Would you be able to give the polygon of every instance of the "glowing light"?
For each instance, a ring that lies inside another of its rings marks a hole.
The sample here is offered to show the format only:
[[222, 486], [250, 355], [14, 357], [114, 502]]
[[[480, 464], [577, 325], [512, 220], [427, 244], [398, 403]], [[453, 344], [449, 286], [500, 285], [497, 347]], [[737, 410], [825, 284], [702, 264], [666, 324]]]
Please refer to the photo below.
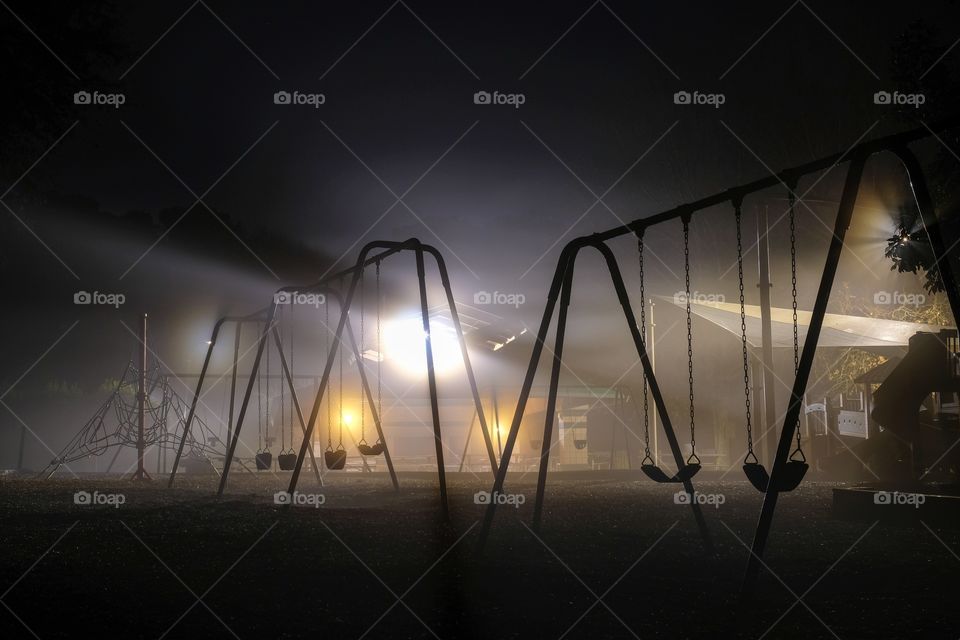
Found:
[[[420, 315], [413, 315], [387, 322], [384, 327], [385, 358], [395, 363], [407, 373], [416, 374], [424, 373], [426, 369], [425, 345], [427, 337], [423, 330], [422, 319]], [[439, 374], [450, 370], [461, 362], [459, 343], [454, 329], [443, 321], [431, 318], [431, 342], [435, 371]]]
[[348, 427], [353, 424], [354, 420], [354, 415], [348, 411], [343, 412], [342, 420], [343, 424]]

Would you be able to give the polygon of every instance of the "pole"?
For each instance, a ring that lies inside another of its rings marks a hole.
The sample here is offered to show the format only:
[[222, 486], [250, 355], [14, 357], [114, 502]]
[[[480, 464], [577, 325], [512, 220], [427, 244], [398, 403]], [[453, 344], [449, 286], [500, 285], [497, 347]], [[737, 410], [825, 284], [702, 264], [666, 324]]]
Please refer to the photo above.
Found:
[[469, 424], [463, 451], [460, 460], [458, 471], [458, 473], [463, 471], [468, 452], [470, 442], [473, 431], [473, 428], [477, 418], [477, 413], [475, 409], [473, 415]]
[[942, 233], [939, 217], [935, 209], [932, 197], [921, 166], [915, 155], [905, 145], [894, 151], [903, 164], [910, 179], [910, 183], [923, 225], [935, 257], [935, 264], [940, 274], [955, 322], [960, 322], [960, 289], [957, 285], [949, 249], [954, 249], [953, 244], [948, 248]]
[[242, 322], [237, 322], [235, 335], [230, 388], [230, 393], [226, 441], [228, 443], [232, 441], [232, 428], [234, 416], [236, 388], [237, 374], [240, 347], [242, 327]]
[[449, 512], [440, 425], [438, 394], [434, 364], [425, 276], [423, 253], [418, 247], [415, 252], [421, 304], [422, 325], [423, 329], [428, 380], [435, 444], [440, 494], [441, 508], [444, 519], [449, 518]]
[[[302, 433], [306, 436], [306, 428], [302, 410], [296, 391], [295, 385], [288, 366], [281, 339], [279, 328], [275, 326], [272, 332], [281, 363], [282, 373], [287, 382], [292, 401]], [[323, 487], [324, 483], [320, 471], [319, 466], [314, 456], [314, 452], [312, 448], [308, 448], [308, 450], [313, 468], [315, 477], [319, 486]], [[291, 439], [290, 447], [293, 448], [293, 443]], [[281, 419], [281, 429], [284, 427]]]
[[138, 428], [137, 451], [137, 469], [132, 480], [148, 480], [149, 478], [144, 466], [145, 444], [146, 385], [147, 349], [147, 314], [143, 314], [141, 321], [140, 340], [140, 369], [138, 379]]
[[762, 561], [762, 557], [770, 531], [779, 493], [776, 488], [778, 478], [788, 460], [798, 422], [802, 401], [812, 368], [820, 333], [843, 248], [845, 235], [851, 220], [864, 167], [866, 156], [861, 154], [853, 157], [849, 165], [833, 234], [822, 274], [818, 291], [792, 390], [790, 403], [785, 416], [773, 465], [743, 579], [740, 596], [741, 612], [751, 602]]
[[227, 449], [217, 493], [218, 498], [222, 497], [226, 486], [230, 470], [240, 438], [241, 431], [254, 387], [256, 382], [255, 375], [259, 370], [262, 357], [267, 344], [269, 333], [274, 325], [277, 301], [273, 301], [264, 320], [262, 331], [258, 339], [258, 345], [247, 386], [240, 408], [232, 438]]
[[472, 394], [491, 468], [491, 472], [495, 475], [497, 463], [478, 387], [470, 360], [468, 351], [444, 259], [440, 253], [435, 248], [425, 245], [421, 245], [424, 251], [429, 252], [435, 259], [440, 276], [442, 287], [445, 293], [452, 321], [457, 337], [468, 381]]
[[[549, 468], [549, 460], [554, 424], [556, 420], [556, 407], [567, 316], [571, 295], [573, 268], [573, 261], [570, 261], [565, 271], [561, 293], [553, 353], [551, 373], [544, 422], [544, 428], [541, 444], [541, 451], [533, 518], [533, 530], [539, 531], [541, 523], [546, 479]], [[491, 503], [495, 499], [491, 493]]]
[[[221, 318], [214, 326], [202, 367], [197, 382], [178, 447], [177, 454], [174, 459], [167, 487], [172, 489], [188, 435], [190, 430], [207, 372], [218, 337], [221, 328], [227, 318]], [[224, 447], [229, 445], [229, 438]]]
[[[602, 254], [605, 260], [632, 339], [649, 384], [649, 388], [656, 408], [660, 415], [666, 437], [678, 471], [685, 463], [656, 377], [652, 369], [638, 326], [620, 270], [615, 257], [609, 247], [603, 241], [595, 241], [592, 245]], [[707, 554], [713, 556], [714, 550], [711, 536], [701, 509], [696, 500], [690, 500], [690, 506]], [[687, 478], [681, 482], [685, 492], [692, 497], [696, 493], [691, 478]]]
[[[391, 455], [382, 427], [382, 419], [378, 412], [376, 403], [368, 381], [363, 363], [363, 358], [354, 335], [351, 324], [347, 323], [345, 329], [355, 358], [358, 364], [358, 370], [361, 381], [362, 391], [366, 396], [379, 441], [383, 447], [383, 453], [394, 490], [399, 491], [400, 487], [398, 479], [393, 463]], [[370, 470], [365, 456], [361, 455], [361, 460], [366, 471]]]
[[496, 387], [492, 388], [492, 395], [494, 418], [497, 438], [498, 450], [498, 458], [502, 460], [503, 451], [498, 403], [498, 399]]

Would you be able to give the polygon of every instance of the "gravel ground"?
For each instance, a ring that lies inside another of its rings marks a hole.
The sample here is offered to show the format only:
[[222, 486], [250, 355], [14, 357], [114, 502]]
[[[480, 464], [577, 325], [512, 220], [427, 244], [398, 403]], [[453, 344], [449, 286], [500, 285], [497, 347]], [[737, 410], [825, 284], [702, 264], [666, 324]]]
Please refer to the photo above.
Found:
[[[954, 585], [960, 561], [959, 529], [838, 520], [831, 515], [831, 483], [809, 483], [781, 498], [756, 601], [736, 622], [734, 603], [762, 497], [744, 482], [699, 482], [698, 492], [723, 495], [723, 505], [703, 507], [717, 551], [708, 557], [687, 506], [674, 504], [675, 487], [658, 485], [628, 474], [552, 475], [540, 533], [530, 531], [535, 476], [510, 477], [506, 490], [529, 498], [524, 505], [500, 507], [485, 554], [475, 554], [482, 507], [474, 504], [474, 492], [489, 488], [489, 478], [450, 474], [450, 522], [439, 517], [437, 486], [424, 475], [401, 476], [402, 491], [395, 495], [386, 476], [339, 475], [319, 490], [308, 477], [300, 486], [304, 494], [323, 493], [325, 504], [284, 509], [273, 503], [273, 492], [286, 486], [288, 475], [235, 476], [223, 500], [214, 499], [215, 479], [181, 478], [173, 491], [160, 482], [135, 484], [114, 479], [0, 480], [0, 589], [0, 638], [310, 638], [645, 638], [957, 638], [960, 621]], [[123, 505], [75, 505], [74, 492], [123, 493]]]

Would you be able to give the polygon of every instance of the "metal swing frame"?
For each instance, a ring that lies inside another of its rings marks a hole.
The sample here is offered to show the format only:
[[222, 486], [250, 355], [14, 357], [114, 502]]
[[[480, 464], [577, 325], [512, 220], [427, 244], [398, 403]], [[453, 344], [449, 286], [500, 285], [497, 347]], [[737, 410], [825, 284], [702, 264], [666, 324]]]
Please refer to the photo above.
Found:
[[[492, 471], [497, 469], [497, 461], [455, 302], [446, 265], [442, 255], [436, 248], [412, 238], [402, 242], [374, 241], [364, 246], [354, 266], [330, 275], [311, 285], [282, 287], [276, 293], [323, 293], [338, 301], [341, 312], [309, 419], [305, 419], [296, 395], [274, 322], [277, 306], [275, 295], [269, 307], [249, 316], [220, 318], [215, 324], [195, 390], [185, 429], [189, 430], [217, 340], [223, 325], [228, 322], [241, 323], [255, 322], [263, 325], [249, 378], [229, 444], [217, 495], [222, 496], [233, 460], [257, 373], [271, 332], [281, 356], [282, 371], [287, 379], [304, 436], [289, 487], [289, 493], [295, 492], [306, 454], [310, 455], [318, 482], [323, 483], [310, 441], [314, 432], [324, 394], [327, 390], [335, 358], [346, 333], [353, 354], [361, 364], [362, 358], [348, 319], [353, 298], [364, 268], [379, 262], [394, 254], [407, 251], [415, 253], [424, 334], [430, 335], [424, 255], [432, 256], [436, 264], [461, 352]], [[428, 338], [425, 343], [429, 389], [443, 512], [447, 513], [447, 497], [439, 412], [439, 402], [431, 343]], [[379, 437], [384, 444], [384, 454], [394, 489], [399, 489], [399, 484], [381, 428], [380, 419], [374, 408], [372, 413]], [[358, 366], [365, 395], [371, 407], [375, 406], [364, 367]], [[352, 278], [345, 297], [328, 286], [347, 277]], [[240, 343], [235, 339], [232, 391], [236, 381], [236, 363]], [[169, 483], [172, 487], [182, 450], [182, 446], [174, 464]], [[231, 397], [230, 414], [232, 424], [233, 402]]]
[[[678, 469], [686, 464], [647, 352], [644, 339], [641, 335], [618, 263], [612, 251], [606, 243], [607, 239], [635, 231], [624, 226], [624, 231], [611, 234], [595, 234], [575, 239], [564, 247], [549, 290], [546, 304], [503, 453], [491, 494], [498, 495], [502, 492], [512, 455], [550, 325], [555, 311], [558, 315], [545, 417], [533, 520], [534, 530], [538, 529], [541, 523], [545, 488], [554, 424], [565, 333], [576, 259], [583, 248], [596, 248], [604, 260], [645, 375], [675, 463]], [[700, 506], [692, 499], [690, 505], [706, 548], [712, 552], [712, 542]], [[478, 544], [480, 549], [484, 548], [495, 514], [496, 500], [490, 500], [482, 523]], [[688, 494], [694, 494], [693, 481], [688, 477], [682, 479], [681, 483]]]
[[[596, 248], [604, 257], [620, 303], [678, 468], [682, 466], [683, 460], [638, 328], [616, 260], [606, 242], [625, 235], [641, 235], [645, 229], [721, 204], [736, 202], [751, 194], [776, 186], [793, 184], [805, 175], [848, 164], [843, 191], [812, 314], [791, 393], [790, 404], [782, 423], [777, 450], [755, 531], [741, 586], [741, 603], [749, 600], [755, 587], [772, 524], [779, 493], [777, 487], [788, 461], [827, 306], [841, 255], [845, 235], [851, 221], [865, 163], [874, 154], [889, 152], [899, 159], [910, 182], [920, 218], [938, 266], [947, 258], [947, 250], [922, 166], [908, 145], [960, 125], [960, 116], [956, 115], [930, 126], [883, 137], [856, 145], [845, 152], [833, 154], [644, 218], [598, 233], [573, 239], [562, 250], [554, 276], [498, 472], [491, 492], [502, 492], [512, 453], [549, 328], [560, 297], [543, 447], [534, 513], [534, 526], [540, 523], [561, 363], [563, 342], [575, 260], [582, 247]], [[953, 316], [960, 319], [960, 291], [947, 261], [940, 271]], [[498, 503], [492, 499], [485, 510], [477, 548], [482, 551], [488, 538]], [[691, 506], [707, 552], [712, 552], [711, 536], [696, 502], [691, 500]], [[692, 484], [688, 480], [683, 483], [686, 492], [693, 492]]]
[[[218, 319], [213, 328], [204, 359], [193, 394], [184, 427], [184, 435], [189, 433], [196, 415], [196, 411], [212, 357], [222, 330], [227, 324], [235, 326], [235, 331], [230, 386], [230, 396], [227, 423], [227, 446], [231, 440], [238, 373], [240, 339], [243, 326], [247, 324], [259, 324], [265, 320], [261, 311], [244, 316], [225, 316]], [[174, 460], [168, 481], [167, 488], [173, 488], [184, 448], [185, 443], [181, 442]], [[250, 375], [251, 381], [255, 376], [255, 372]]]
[[[258, 361], [249, 373], [239, 374], [238, 369], [241, 331], [244, 325], [249, 324], [268, 326], [266, 316], [267, 308], [246, 316], [224, 316], [215, 323], [201, 370], [197, 377], [197, 381], [187, 418], [184, 424], [184, 432], [188, 434], [195, 417], [196, 409], [206, 378], [209, 365], [221, 331], [224, 326], [229, 324], [235, 326], [231, 374], [229, 407], [228, 411], [225, 465], [232, 464], [235, 458], [235, 449], [231, 448], [235, 440], [233, 436], [236, 393], [236, 384], [239, 377], [247, 377], [248, 381], [247, 394], [251, 393], [260, 370]], [[296, 411], [302, 434], [306, 435], [306, 429], [300, 404], [296, 394], [294, 379], [298, 377], [290, 371], [281, 347], [281, 341], [277, 327], [273, 327], [274, 343], [281, 360], [281, 385], [286, 380], [292, 396], [293, 406]], [[168, 488], [173, 488], [183, 451], [183, 444], [181, 443], [174, 461], [168, 482]], [[322, 467], [317, 463], [312, 447], [310, 453], [315, 478], [319, 486], [323, 486]], [[324, 293], [339, 301], [339, 293], [333, 290], [323, 290]], [[289, 287], [279, 290], [283, 292], [302, 291], [306, 288]], [[221, 472], [221, 484], [218, 489], [218, 496], [222, 495], [224, 485]], [[244, 418], [240, 417], [237, 428]]]
[[[288, 489], [291, 494], [295, 491], [303, 463], [328, 383], [336, 354], [341, 344], [345, 326], [359, 361], [359, 355], [348, 319], [351, 306], [365, 267], [382, 261], [391, 255], [410, 250], [415, 254], [423, 331], [426, 337], [425, 346], [428, 384], [435, 441], [441, 510], [445, 518], [449, 513], [439, 409], [439, 401], [432, 346], [430, 339], [430, 322], [424, 259], [424, 254], [429, 254], [435, 259], [460, 348], [465, 369], [484, 437], [492, 468], [496, 469], [496, 460], [479, 393], [469, 356], [444, 259], [436, 248], [422, 243], [415, 237], [402, 242], [373, 241], [364, 246], [359, 255], [355, 266], [330, 277], [326, 281], [353, 275], [341, 308], [341, 314], [314, 403], [306, 436], [303, 441]], [[365, 379], [364, 367], [360, 366], [361, 376], [379, 435], [385, 447], [385, 455], [389, 456], [374, 406], [374, 400]], [[273, 303], [267, 316], [272, 316], [276, 307]], [[374, 250], [380, 250], [378, 254], [368, 257]], [[394, 473], [394, 488], [399, 488]]]

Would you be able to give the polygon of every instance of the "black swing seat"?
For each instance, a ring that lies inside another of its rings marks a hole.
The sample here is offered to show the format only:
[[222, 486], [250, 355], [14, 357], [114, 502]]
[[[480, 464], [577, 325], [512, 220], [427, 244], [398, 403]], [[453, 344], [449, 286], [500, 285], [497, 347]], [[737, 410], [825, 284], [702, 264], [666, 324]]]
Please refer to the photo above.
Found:
[[324, 458], [327, 468], [331, 470], [340, 470], [344, 469], [346, 461], [346, 451], [343, 449], [338, 449], [336, 450], [328, 450], [324, 452]]
[[[797, 488], [803, 479], [809, 468], [808, 464], [801, 460], [788, 460], [784, 466], [783, 471], [778, 478], [776, 492], [788, 492]], [[757, 462], [748, 462], [743, 465], [743, 471], [750, 482], [758, 491], [766, 493], [770, 478], [765, 468]]]
[[260, 452], [255, 455], [255, 461], [256, 469], [261, 471], [271, 469], [272, 465], [272, 454], [268, 451], [266, 452]]
[[653, 464], [642, 464], [641, 469], [650, 479], [658, 483], [681, 483], [691, 478], [702, 469], [700, 464], [692, 463], [688, 463], [679, 469], [675, 475], [669, 476], [661, 469], [657, 466]]
[[298, 455], [290, 451], [290, 453], [282, 454], [278, 455], [277, 460], [279, 469], [283, 471], [291, 471], [295, 468]]
[[379, 441], [372, 445], [362, 442], [358, 445], [358, 449], [361, 454], [365, 456], [380, 456], [384, 451], [384, 445]]

